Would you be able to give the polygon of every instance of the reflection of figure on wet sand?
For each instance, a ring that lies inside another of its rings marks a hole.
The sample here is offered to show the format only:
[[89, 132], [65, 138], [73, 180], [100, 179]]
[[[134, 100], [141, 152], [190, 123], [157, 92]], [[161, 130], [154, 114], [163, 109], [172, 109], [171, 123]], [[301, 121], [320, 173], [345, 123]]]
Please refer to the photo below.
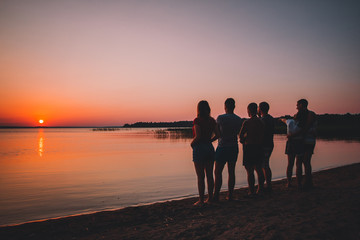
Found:
[[202, 206], [204, 203], [205, 181], [205, 174], [207, 179], [208, 193], [208, 198], [206, 202], [211, 202], [213, 199], [213, 192], [214, 184], [213, 173], [214, 157], [215, 153], [212, 141], [216, 140], [218, 135], [216, 128], [216, 123], [214, 119], [210, 115], [210, 109], [209, 105], [207, 101], [199, 101], [197, 108], [197, 118], [194, 119], [193, 126], [193, 133], [194, 137], [191, 143], [191, 147], [193, 148], [193, 160], [197, 176], [198, 187], [199, 195], [199, 201], [193, 204], [197, 206]]
[[249, 188], [249, 195], [252, 196], [255, 194], [255, 190], [254, 183], [255, 185], [254, 169], [257, 173], [258, 179], [258, 186], [257, 193], [262, 193], [263, 189], [264, 179], [261, 163], [262, 165], [263, 158], [263, 152], [262, 147], [264, 131], [264, 125], [262, 121], [257, 117], [257, 103], [250, 103], [247, 108], [248, 114], [250, 118], [244, 122], [240, 131], [240, 141], [243, 145], [243, 164], [246, 168]]
[[219, 130], [219, 134], [218, 146], [216, 150], [215, 159], [216, 159], [215, 166], [215, 182], [214, 201], [219, 201], [219, 194], [222, 184], [222, 173], [225, 165], [227, 162], [228, 172], [228, 200], [232, 200], [235, 183], [235, 168], [239, 151], [238, 146], [238, 135], [241, 128], [242, 123], [242, 119], [234, 113], [235, 103], [234, 99], [228, 98], [225, 102], [225, 114], [219, 115], [217, 119], [217, 126]]

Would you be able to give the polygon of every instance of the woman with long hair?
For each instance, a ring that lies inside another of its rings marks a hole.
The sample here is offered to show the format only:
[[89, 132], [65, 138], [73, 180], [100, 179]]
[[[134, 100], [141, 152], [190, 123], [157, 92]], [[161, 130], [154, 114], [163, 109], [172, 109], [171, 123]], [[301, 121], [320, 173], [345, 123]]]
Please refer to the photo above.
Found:
[[216, 123], [215, 119], [210, 116], [210, 107], [207, 101], [202, 100], [198, 103], [197, 108], [197, 116], [193, 122], [193, 139], [191, 143], [191, 147], [193, 148], [193, 159], [195, 170], [197, 175], [197, 179], [199, 196], [199, 200], [193, 205], [198, 206], [204, 206], [205, 184], [205, 175], [207, 180], [208, 194], [208, 198], [205, 202], [211, 202], [213, 199], [213, 193], [214, 185], [213, 170], [215, 154], [214, 148], [212, 142], [216, 140], [219, 136], [218, 131], [216, 127]]

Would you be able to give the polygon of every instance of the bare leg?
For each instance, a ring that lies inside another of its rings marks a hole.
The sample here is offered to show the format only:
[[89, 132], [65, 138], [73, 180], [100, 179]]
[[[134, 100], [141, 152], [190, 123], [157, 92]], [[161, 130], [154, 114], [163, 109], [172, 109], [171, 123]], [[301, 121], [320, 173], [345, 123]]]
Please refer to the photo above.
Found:
[[197, 176], [198, 189], [199, 195], [199, 201], [194, 204], [195, 205], [202, 205], [204, 202], [204, 197], [205, 185], [204, 178], [205, 180], [204, 168], [204, 164], [200, 162], [194, 162], [194, 164]]
[[215, 162], [215, 186], [214, 197], [214, 201], [219, 201], [219, 194], [222, 184], [222, 175], [223, 169], [225, 165], [225, 163], [219, 162]]
[[263, 173], [261, 164], [259, 164], [255, 166], [256, 174], [257, 172], [258, 182], [258, 186], [257, 193], [262, 193], [264, 188], [264, 175]]
[[293, 155], [288, 155], [288, 159], [287, 174], [287, 183], [288, 181], [287, 186], [290, 187], [291, 187], [292, 176], [293, 172], [293, 168], [295, 160], [295, 156]]
[[254, 185], [255, 183], [254, 170], [254, 166], [253, 166], [247, 165], [249, 166], [245, 166], [247, 172], [247, 176], [249, 191], [249, 196], [251, 193], [251, 195], [255, 193]]
[[272, 149], [270, 149], [264, 148], [264, 158], [262, 168], [263, 173], [264, 177], [264, 182], [266, 179], [267, 191], [268, 189], [271, 193], [272, 187], [272, 182], [271, 184], [272, 176], [272, 172], [270, 168], [270, 158], [272, 151]]
[[305, 152], [305, 154], [303, 158], [303, 161], [305, 173], [305, 180], [304, 187], [309, 188], [313, 187], [312, 176], [312, 170], [311, 163], [312, 153], [310, 152]]
[[266, 158], [265, 161], [263, 169], [262, 168], [264, 176], [266, 181], [267, 188], [270, 192], [272, 188], [271, 179], [272, 181], [272, 174], [269, 164], [269, 158]]
[[297, 156], [296, 159], [296, 175], [298, 188], [301, 189], [302, 187], [302, 168], [303, 160], [304, 156]]
[[213, 201], [214, 182], [213, 174], [214, 162], [212, 160], [208, 160], [205, 164], [205, 169], [207, 181], [208, 191], [208, 197], [207, 201], [209, 202]]
[[232, 200], [233, 198], [233, 194], [235, 183], [235, 171], [236, 161], [232, 162], [228, 162], [228, 194], [228, 200]]
[[264, 169], [263, 167], [263, 172], [265, 177], [267, 188], [267, 189], [271, 190], [272, 188], [271, 179], [272, 181], [272, 173], [270, 168], [269, 167], [265, 167]]

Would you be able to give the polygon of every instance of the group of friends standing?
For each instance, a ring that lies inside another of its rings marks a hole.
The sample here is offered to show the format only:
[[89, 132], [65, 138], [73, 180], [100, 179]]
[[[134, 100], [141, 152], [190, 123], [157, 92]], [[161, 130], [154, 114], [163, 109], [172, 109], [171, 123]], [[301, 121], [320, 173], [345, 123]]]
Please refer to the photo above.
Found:
[[[273, 136], [274, 134], [275, 120], [269, 113], [270, 105], [266, 102], [261, 102], [259, 106], [255, 103], [250, 103], [247, 108], [249, 119], [243, 119], [234, 113], [235, 106], [235, 102], [233, 98], [227, 98], [224, 105], [225, 114], [219, 115], [216, 120], [210, 116], [211, 109], [207, 101], [200, 101], [197, 106], [197, 116], [194, 120], [193, 125], [193, 138], [191, 145], [193, 152], [193, 160], [197, 177], [199, 200], [194, 205], [201, 206], [205, 203], [218, 202], [220, 191], [222, 184], [222, 173], [226, 163], [228, 170], [228, 194], [227, 199], [232, 201], [235, 183], [235, 168], [239, 151], [239, 140], [243, 148], [243, 165], [247, 172], [248, 188], [249, 186], [248, 196], [252, 196], [266, 192], [272, 192], [272, 184], [271, 186], [272, 174], [269, 162], [274, 146]], [[308, 103], [306, 99], [302, 99], [297, 102], [297, 112], [293, 119], [279, 119], [287, 124], [287, 132], [288, 140], [286, 144], [285, 152], [288, 156], [288, 164], [287, 171], [288, 187], [291, 187], [292, 171], [296, 158], [296, 172], [298, 189], [309, 188], [313, 186], [312, 182], [311, 157], [314, 151], [315, 143], [316, 114], [307, 108]], [[205, 202], [205, 176], [207, 181], [208, 198]], [[302, 185], [302, 165], [304, 165], [305, 173], [305, 183]], [[218, 145], [215, 152], [212, 142], [218, 139]], [[255, 189], [255, 171], [258, 178], [258, 184], [257, 189]], [[264, 186], [266, 181], [266, 189]]]

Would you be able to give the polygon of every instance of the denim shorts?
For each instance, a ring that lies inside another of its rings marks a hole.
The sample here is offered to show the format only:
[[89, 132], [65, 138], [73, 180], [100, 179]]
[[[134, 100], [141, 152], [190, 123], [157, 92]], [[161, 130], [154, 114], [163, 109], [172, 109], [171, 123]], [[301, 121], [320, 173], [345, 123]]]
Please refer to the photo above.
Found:
[[254, 144], [251, 144], [247, 145], [243, 145], [243, 164], [245, 167], [248, 166], [261, 166], [264, 158], [263, 149], [262, 145]]
[[314, 153], [315, 143], [313, 144], [304, 144], [304, 151], [309, 153], [312, 154]]
[[301, 139], [299, 140], [295, 139], [297, 140], [288, 140], [286, 143], [285, 154], [290, 155], [294, 155], [292, 156], [300, 155], [298, 156], [304, 155], [305, 150], [303, 141]]
[[193, 146], [193, 161], [195, 162], [199, 162], [214, 161], [215, 159], [215, 151], [213, 146], [212, 143], [208, 142], [209, 143], [198, 143]]
[[236, 146], [223, 146], [219, 147], [219, 145], [216, 150], [215, 157], [216, 162], [226, 163], [227, 162], [236, 162], [238, 157], [239, 150], [238, 145], [234, 145]]

